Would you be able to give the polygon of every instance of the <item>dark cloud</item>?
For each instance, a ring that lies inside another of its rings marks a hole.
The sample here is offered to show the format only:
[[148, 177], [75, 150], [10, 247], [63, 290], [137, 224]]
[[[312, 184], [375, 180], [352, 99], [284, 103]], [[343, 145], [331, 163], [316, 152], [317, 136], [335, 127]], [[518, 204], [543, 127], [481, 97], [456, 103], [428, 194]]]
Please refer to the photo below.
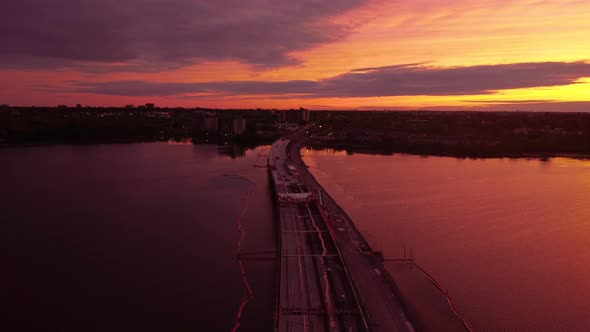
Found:
[[533, 101], [529, 102], [513, 102], [489, 104], [480, 106], [476, 109], [496, 111], [513, 111], [517, 110], [524, 111], [551, 112], [590, 112], [590, 101], [558, 102], [560, 101]]
[[404, 65], [365, 69], [360, 72], [354, 71], [321, 81], [322, 87], [318, 94], [323, 96], [340, 97], [362, 97], [424, 95], [464, 95], [487, 94], [500, 90], [534, 87], [566, 85], [570, 84], [583, 77], [590, 77], [590, 63], [582, 62], [565, 63], [561, 62], [545, 62], [541, 63], [525, 63], [444, 68], [415, 65]]
[[555, 100], [545, 100], [535, 99], [533, 100], [462, 100], [461, 102], [471, 103], [482, 104], [523, 104], [544, 103], [550, 103], [559, 102]]
[[307, 49], [320, 44], [337, 40], [349, 33], [348, 26], [329, 23], [328, 17], [340, 14], [364, 4], [368, 0], [247, 0], [82, 0], [17, 0], [4, 3], [0, 12], [0, 67], [77, 66], [84, 62], [94, 62], [98, 65], [135, 61], [131, 66], [106, 67], [106, 70], [149, 70], [183, 66], [199, 60], [223, 60], [230, 59], [260, 66], [278, 66], [296, 64], [298, 60], [288, 56], [291, 51]]
[[171, 82], [161, 83], [156, 82], [134, 81], [97, 82], [83, 82], [75, 81], [69, 83], [69, 87], [64, 89], [44, 86], [36, 87], [37, 90], [41, 90], [55, 92], [89, 93], [116, 96], [169, 96], [189, 94], [200, 92], [198, 86], [192, 83]]
[[278, 94], [285, 94], [285, 91], [297, 91], [288, 93], [293, 94], [297, 93], [304, 94], [312, 91], [319, 85], [316, 81], [300, 81], [276, 82], [259, 82], [255, 81], [233, 82], [191, 83], [179, 82], [164, 82], [130, 81], [94, 82], [72, 81], [68, 82], [68, 87], [64, 88], [59, 88], [43, 86], [37, 88], [45, 91], [83, 93], [90, 93], [121, 96], [168, 96], [198, 93], [206, 93], [220, 95], [240, 95], [247, 94], [254, 95], [267, 94], [271, 95]]
[[[346, 109], [349, 110], [398, 110], [402, 111], [407, 110], [451, 111], [496, 111], [545, 112], [590, 112], [590, 101], [580, 101], [566, 102], [546, 100], [508, 100], [504, 102], [482, 100], [477, 104], [470, 105], [454, 106], [429, 106], [425, 107], [421, 106], [413, 107], [385, 106], [353, 106]], [[334, 108], [327, 105], [325, 108]]]
[[428, 95], [466, 95], [489, 94], [500, 90], [565, 85], [575, 83], [579, 78], [590, 77], [590, 62], [545, 62], [543, 63], [526, 63], [443, 68], [414, 65], [403, 65], [355, 70], [327, 79], [316, 81], [301, 80], [278, 82], [247, 81], [195, 83], [167, 83], [136, 81], [102, 82], [71, 82], [68, 92], [77, 92], [132, 96], [158, 96], [181, 95], [195, 93], [212, 93], [222, 95], [272, 95], [276, 97], [290, 98], [295, 95], [311, 98], [326, 97], [370, 97]]

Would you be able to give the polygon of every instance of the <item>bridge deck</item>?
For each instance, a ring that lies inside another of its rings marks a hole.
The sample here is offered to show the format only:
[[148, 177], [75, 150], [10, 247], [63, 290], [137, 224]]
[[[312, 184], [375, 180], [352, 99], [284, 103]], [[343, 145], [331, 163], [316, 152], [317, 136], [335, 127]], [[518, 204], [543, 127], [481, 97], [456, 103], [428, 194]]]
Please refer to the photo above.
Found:
[[273, 144], [269, 156], [269, 170], [276, 194], [280, 227], [280, 239], [281, 245], [280, 258], [279, 294], [276, 326], [279, 331], [367, 331], [368, 329], [364, 314], [353, 286], [345, 270], [345, 266], [335, 245], [328, 225], [316, 200], [299, 178], [294, 168], [288, 165], [286, 151], [289, 140], [281, 139]]

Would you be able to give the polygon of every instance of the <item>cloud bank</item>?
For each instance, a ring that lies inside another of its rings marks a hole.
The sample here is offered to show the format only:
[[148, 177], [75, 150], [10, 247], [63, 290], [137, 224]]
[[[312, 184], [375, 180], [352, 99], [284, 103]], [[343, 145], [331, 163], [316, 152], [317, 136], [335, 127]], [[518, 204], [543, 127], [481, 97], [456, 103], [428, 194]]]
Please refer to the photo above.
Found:
[[0, 13], [0, 67], [21, 68], [60, 67], [76, 67], [90, 62], [94, 68], [98, 65], [119, 64], [111, 70], [153, 70], [174, 68], [205, 60], [235, 60], [256, 66], [271, 67], [299, 64], [299, 60], [292, 57], [290, 53], [341, 39], [349, 33], [349, 26], [333, 23], [328, 19], [364, 5], [367, 0], [247, 0], [124, 0], [53, 0], [49, 3], [45, 0], [19, 0], [5, 2]]
[[308, 98], [355, 97], [380, 97], [426, 95], [438, 96], [449, 95], [473, 95], [490, 94], [500, 90], [567, 85], [575, 83], [581, 78], [590, 76], [590, 62], [542, 62], [443, 68], [426, 66], [417, 64], [358, 69], [333, 77], [317, 81], [305, 80], [298, 80], [278, 82], [252, 81], [241, 81], [194, 83], [178, 82], [168, 83], [141, 81], [87, 82], [77, 81], [71, 83], [63, 92], [86, 93], [123, 96], [168, 96], [204, 93], [226, 96], [239, 95], [268, 95], [289, 98], [295, 95]]

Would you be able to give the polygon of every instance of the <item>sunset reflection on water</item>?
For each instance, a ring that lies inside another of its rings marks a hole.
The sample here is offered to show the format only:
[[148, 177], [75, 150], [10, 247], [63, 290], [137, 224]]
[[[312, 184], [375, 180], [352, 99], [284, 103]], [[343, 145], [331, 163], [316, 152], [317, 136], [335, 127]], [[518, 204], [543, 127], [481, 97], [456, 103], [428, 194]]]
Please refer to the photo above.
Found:
[[313, 151], [303, 150], [302, 155], [316, 178], [345, 209], [376, 250], [382, 250], [387, 258], [398, 258], [403, 255], [403, 247], [412, 248], [417, 261], [437, 278], [449, 291], [459, 308], [476, 330], [590, 330], [590, 263], [590, 242], [587, 237], [590, 232], [590, 161], [564, 158], [540, 159], [465, 159], [403, 155], [386, 156], [362, 154], [349, 155], [331, 150]]

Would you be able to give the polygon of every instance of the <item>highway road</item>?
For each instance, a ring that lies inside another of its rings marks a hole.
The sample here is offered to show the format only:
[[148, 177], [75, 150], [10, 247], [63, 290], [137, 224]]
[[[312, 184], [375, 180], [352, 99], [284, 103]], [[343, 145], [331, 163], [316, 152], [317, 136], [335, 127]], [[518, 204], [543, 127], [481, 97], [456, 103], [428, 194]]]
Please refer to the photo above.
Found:
[[334, 244], [332, 234], [325, 220], [325, 214], [321, 211], [316, 197], [311, 193], [287, 159], [287, 147], [291, 141], [282, 139], [272, 145], [269, 155], [269, 171], [275, 192], [280, 232], [279, 297], [277, 303], [277, 312], [276, 327], [278, 331], [368, 331], [368, 326], [359, 300], [338, 250]]

